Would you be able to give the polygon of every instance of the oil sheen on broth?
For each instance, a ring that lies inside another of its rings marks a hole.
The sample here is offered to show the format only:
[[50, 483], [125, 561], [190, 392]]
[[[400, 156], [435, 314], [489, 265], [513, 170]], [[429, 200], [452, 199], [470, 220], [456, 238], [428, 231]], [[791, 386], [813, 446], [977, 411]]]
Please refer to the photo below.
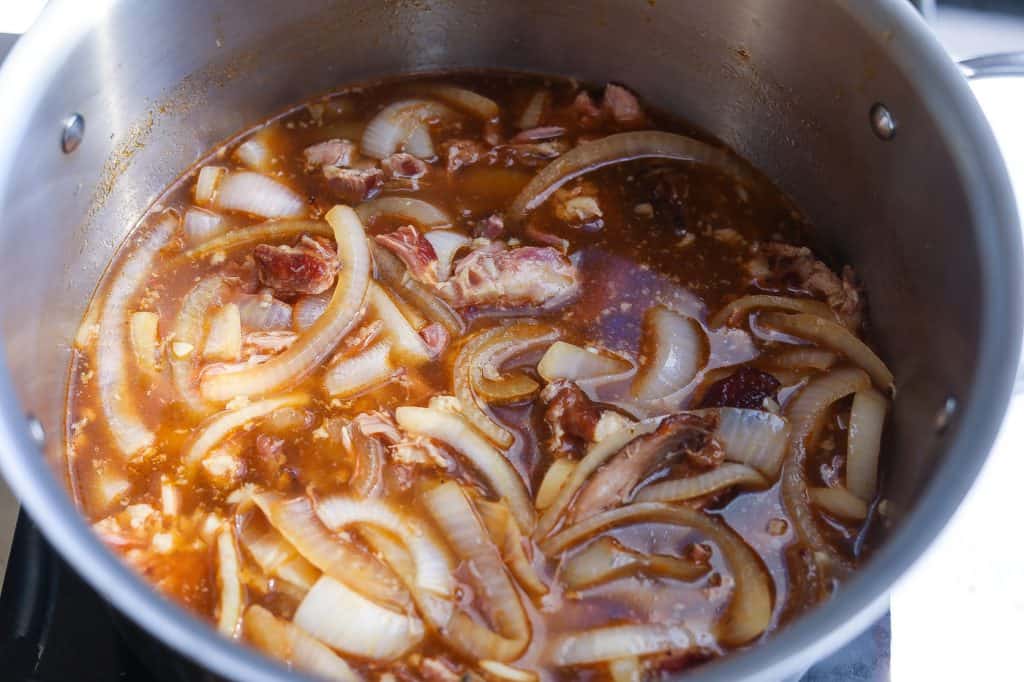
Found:
[[876, 505], [879, 443], [893, 376], [863, 341], [865, 305], [852, 270], [833, 271], [805, 246], [807, 230], [799, 214], [773, 186], [720, 145], [639, 103], [626, 87], [584, 88], [567, 81], [520, 76], [455, 74], [441, 78], [395, 80], [350, 90], [297, 107], [220, 147], [171, 187], [133, 231], [100, 284], [75, 341], [67, 405], [67, 465], [76, 500], [102, 539], [159, 590], [234, 637], [294, 666], [333, 679], [408, 680], [643, 679], [667, 675], [752, 644], [828, 594], [862, 557]]

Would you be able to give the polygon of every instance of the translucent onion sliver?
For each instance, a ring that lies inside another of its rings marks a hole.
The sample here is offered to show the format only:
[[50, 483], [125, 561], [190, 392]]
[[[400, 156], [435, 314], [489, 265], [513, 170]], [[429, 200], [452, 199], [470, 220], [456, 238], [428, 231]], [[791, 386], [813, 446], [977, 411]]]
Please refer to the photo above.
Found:
[[644, 321], [644, 343], [647, 359], [639, 370], [632, 387], [632, 394], [637, 398], [644, 401], [661, 399], [673, 394], [689, 385], [708, 360], [708, 341], [699, 324], [694, 320], [662, 306], [656, 306], [646, 313]]
[[305, 394], [295, 394], [281, 397], [267, 399], [222, 412], [205, 422], [194, 439], [182, 455], [182, 463], [188, 468], [198, 465], [208, 452], [232, 432], [255, 420], [263, 417], [280, 408], [303, 406], [309, 402], [309, 396]]
[[866, 519], [868, 511], [867, 503], [846, 489], [842, 488], [813, 487], [808, 489], [809, 497], [812, 503], [834, 516], [841, 519], [859, 521]]
[[756, 470], [742, 464], [724, 463], [715, 469], [693, 476], [662, 481], [645, 487], [636, 494], [634, 500], [641, 502], [671, 502], [691, 499], [736, 486], [765, 486], [770, 482]]
[[264, 608], [258, 605], [252, 605], [246, 610], [243, 620], [243, 627], [246, 641], [251, 642], [262, 651], [303, 671], [320, 677], [338, 682], [362, 682], [363, 678], [342, 659], [321, 642], [293, 623], [280, 619]]
[[714, 329], [733, 323], [748, 313], [760, 309], [778, 310], [815, 315], [831, 320], [835, 320], [835, 314], [827, 304], [816, 300], [773, 295], [748, 295], [733, 301], [722, 308], [709, 320], [709, 327]]
[[451, 227], [452, 219], [446, 212], [432, 204], [423, 200], [410, 197], [387, 196], [360, 203], [355, 209], [363, 222], [368, 224], [381, 215], [394, 216], [413, 222], [424, 228], [434, 228]]
[[549, 646], [549, 658], [556, 666], [573, 666], [590, 664], [636, 656], [644, 656], [668, 652], [682, 653], [696, 647], [693, 636], [687, 628], [681, 625], [645, 624], [629, 624], [604, 627], [563, 635], [555, 638]]
[[226, 527], [218, 534], [216, 543], [217, 549], [217, 581], [219, 593], [217, 627], [220, 632], [226, 636], [234, 638], [238, 633], [238, 627], [242, 612], [242, 589], [239, 573], [239, 559], [232, 530]]
[[875, 389], [868, 389], [855, 394], [850, 414], [846, 466], [846, 481], [847, 489], [866, 503], [871, 501], [876, 494], [878, 465], [880, 452], [880, 444], [888, 400]]

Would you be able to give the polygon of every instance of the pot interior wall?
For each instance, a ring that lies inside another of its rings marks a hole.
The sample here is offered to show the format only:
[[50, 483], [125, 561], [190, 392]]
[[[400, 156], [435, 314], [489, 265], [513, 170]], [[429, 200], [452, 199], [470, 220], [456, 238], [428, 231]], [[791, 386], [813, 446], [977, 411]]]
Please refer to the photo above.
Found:
[[[431, 0], [326, 2], [261, 0], [242, 3], [193, 1], [169, 3], [117, 2], [55, 70], [52, 89], [32, 106], [33, 126], [13, 153], [17, 172], [0, 196], [3, 217], [0, 320], [8, 360], [25, 407], [43, 422], [49, 456], [59, 466], [68, 345], [101, 270], [129, 228], [166, 185], [215, 143], [291, 104], [345, 84], [388, 74], [455, 68], [493, 68], [565, 74], [596, 83], [612, 80], [628, 84], [653, 104], [689, 120], [734, 147], [788, 192], [818, 228], [817, 241], [837, 262], [853, 264], [866, 284], [877, 344], [897, 376], [900, 393], [888, 438], [886, 491], [896, 512], [906, 508], [943, 461], [942, 437], [933, 431], [934, 413], [949, 395], [967, 396], [977, 357], [981, 309], [980, 258], [969, 206], [947, 142], [942, 139], [909, 74], [886, 60], [886, 35], [869, 35], [838, 3], [742, 0], [725, 3], [672, 2]], [[87, 121], [84, 144], [72, 155], [60, 154], [60, 119], [75, 110]], [[869, 109], [878, 101], [886, 102], [900, 123], [894, 140], [880, 141], [869, 126]], [[957, 278], [947, 276], [950, 263], [956, 263]]]

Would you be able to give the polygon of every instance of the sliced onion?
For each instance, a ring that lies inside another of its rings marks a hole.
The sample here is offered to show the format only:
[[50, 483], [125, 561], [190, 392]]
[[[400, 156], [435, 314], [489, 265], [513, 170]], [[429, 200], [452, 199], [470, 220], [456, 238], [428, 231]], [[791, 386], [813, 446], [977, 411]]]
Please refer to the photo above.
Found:
[[[472, 656], [504, 662], [516, 659], [525, 649], [530, 640], [530, 628], [526, 613], [498, 552], [487, 536], [486, 531], [462, 488], [452, 480], [426, 492], [423, 496], [424, 504], [456, 553], [469, 567], [479, 590], [481, 608], [497, 630], [481, 641], [451, 638], [453, 645], [469, 648]], [[452, 623], [470, 621], [465, 614], [457, 613]], [[482, 627], [473, 631], [479, 633]]]
[[829, 306], [821, 301], [772, 295], [750, 295], [738, 299], [728, 304], [709, 319], [709, 327], [716, 329], [734, 323], [753, 311], [761, 309], [778, 310], [814, 315], [831, 320], [835, 320], [835, 314]]
[[544, 324], [518, 322], [503, 328], [502, 332], [492, 335], [477, 354], [477, 362], [470, 364], [471, 385], [477, 395], [490, 404], [507, 404], [531, 398], [540, 386], [522, 371], [502, 374], [501, 368], [504, 363], [517, 356], [550, 344], [561, 334], [557, 328]]
[[450, 446], [471, 463], [476, 470], [480, 472], [493, 491], [508, 503], [513, 514], [522, 531], [527, 534], [532, 530], [534, 522], [534, 511], [524, 483], [518, 472], [504, 456], [474, 430], [462, 416], [436, 409], [408, 406], [396, 408], [395, 418], [401, 428], [411, 432], [438, 440]]
[[221, 210], [234, 211], [267, 218], [287, 218], [304, 216], [307, 212], [306, 203], [301, 195], [290, 188], [262, 174], [248, 171], [237, 171], [229, 173], [222, 178], [213, 199], [213, 206]]
[[324, 575], [314, 585], [302, 601], [295, 613], [294, 623], [320, 641], [341, 652], [375, 660], [393, 660], [408, 652], [421, 641], [424, 635], [423, 623], [416, 617], [386, 609], [362, 596], [331, 577]]
[[262, 492], [253, 496], [253, 500], [264, 514], [271, 526], [281, 534], [296, 550], [304, 558], [327, 575], [346, 584], [376, 602], [397, 610], [409, 607], [409, 596], [384, 566], [353, 544], [331, 534], [319, 520], [309, 500], [303, 496], [287, 500], [277, 493]]
[[714, 469], [694, 476], [663, 481], [644, 487], [634, 496], [637, 502], [670, 502], [688, 500], [736, 486], [751, 486], [762, 487], [768, 485], [769, 481], [758, 471], [742, 464], [725, 463]]
[[182, 457], [182, 463], [188, 468], [196, 466], [203, 460], [210, 450], [231, 433], [251, 422], [266, 416], [278, 409], [285, 407], [296, 407], [306, 405], [309, 401], [309, 395], [298, 393], [281, 397], [266, 399], [234, 409], [221, 412], [204, 423], [193, 441], [186, 449]]
[[226, 401], [238, 396], [265, 395], [282, 389], [299, 381], [320, 364], [358, 321], [370, 276], [370, 260], [365, 233], [357, 215], [348, 206], [334, 206], [326, 216], [327, 222], [332, 225], [342, 266], [330, 304], [322, 317], [288, 349], [261, 364], [238, 371], [204, 375], [200, 386], [203, 397], [215, 401]]
[[183, 227], [186, 242], [190, 247], [194, 247], [220, 236], [226, 232], [227, 227], [222, 216], [196, 207], [189, 207], [185, 212], [183, 220]]
[[487, 121], [496, 118], [500, 112], [499, 106], [491, 99], [477, 93], [464, 88], [448, 85], [432, 85], [426, 90], [432, 95], [445, 102]]
[[212, 166], [205, 166], [199, 170], [194, 191], [194, 197], [197, 204], [204, 205], [208, 205], [212, 203], [219, 185], [221, 181], [228, 171], [226, 167]]
[[872, 388], [855, 393], [850, 415], [846, 464], [846, 483], [848, 490], [866, 503], [871, 501], [876, 495], [878, 465], [882, 432], [888, 402], [882, 394]]
[[894, 377], [882, 360], [862, 341], [844, 326], [836, 322], [812, 315], [800, 314], [764, 313], [759, 316], [759, 323], [785, 333], [823, 345], [841, 353], [867, 372], [878, 387], [885, 391], [893, 391]]
[[324, 378], [324, 387], [329, 396], [341, 398], [351, 397], [388, 381], [394, 376], [397, 370], [389, 359], [391, 344], [387, 342], [379, 342], [356, 354], [342, 358], [329, 367]]
[[476, 333], [465, 342], [455, 359], [453, 371], [453, 390], [461, 405], [462, 411], [468, 421], [485, 436], [502, 448], [509, 448], [514, 442], [513, 435], [493, 419], [486, 410], [486, 404], [478, 396], [473, 387], [481, 382], [486, 367], [494, 367], [493, 356], [500, 352], [508, 353], [525, 352], [538, 345], [547, 344], [557, 338], [558, 332], [548, 325], [536, 325], [528, 323], [517, 323], [507, 327], [499, 326]]
[[489, 660], [483, 660], [479, 662], [479, 668], [489, 675], [510, 682], [538, 682], [539, 676], [534, 672], [515, 667], [497, 661]]
[[217, 627], [220, 632], [226, 636], [233, 638], [237, 635], [243, 607], [242, 600], [242, 587], [239, 575], [239, 560], [232, 531], [228, 528], [221, 531], [217, 537], [217, 581], [219, 593]]
[[773, 367], [778, 367], [788, 369], [812, 369], [823, 371], [830, 369], [838, 359], [837, 354], [829, 350], [807, 347], [796, 347], [776, 354], [770, 357], [770, 361]]
[[517, 126], [520, 130], [528, 130], [536, 127], [540, 125], [544, 112], [549, 104], [550, 100], [550, 95], [548, 91], [544, 90], [540, 90], [532, 95], [526, 106], [518, 119]]
[[369, 122], [364, 130], [360, 147], [363, 154], [378, 159], [383, 159], [398, 151], [400, 146], [405, 144], [408, 152], [421, 158], [428, 158], [434, 156], [432, 144], [425, 146], [430, 142], [429, 133], [425, 127], [425, 123], [432, 118], [441, 118], [450, 115], [450, 111], [446, 106], [428, 100], [410, 99], [396, 102], [384, 108]]
[[654, 400], [666, 397], [688, 386], [708, 360], [708, 340], [699, 324], [693, 319], [679, 314], [662, 306], [656, 306], [646, 313], [644, 321], [644, 343], [646, 360], [640, 369], [632, 386], [632, 394], [640, 400]]
[[720, 521], [688, 507], [652, 502], [630, 504], [592, 516], [541, 542], [540, 547], [549, 557], [562, 552], [603, 530], [641, 522], [666, 523], [694, 528], [719, 547], [732, 574], [735, 585], [728, 609], [717, 625], [719, 637], [727, 645], [740, 645], [758, 637], [769, 625], [772, 615], [771, 579], [757, 555], [736, 532]]
[[156, 364], [158, 348], [158, 326], [159, 318], [156, 313], [147, 311], [140, 311], [132, 314], [130, 318], [130, 337], [136, 362], [140, 369], [147, 374], [154, 374], [156, 370]]
[[691, 632], [683, 625], [636, 624], [632, 625], [615, 625], [577, 632], [555, 638], [549, 646], [549, 656], [553, 664], [560, 666], [571, 666], [591, 664], [635, 656], [644, 656], [662, 653], [683, 653], [697, 647]]
[[777, 478], [789, 445], [790, 425], [786, 419], [766, 411], [725, 407], [696, 411], [700, 413], [716, 413], [718, 417], [718, 426], [715, 433], [715, 437], [723, 447], [728, 461], [749, 466], [759, 471], [771, 481]]
[[271, 167], [274, 156], [273, 152], [261, 135], [257, 135], [240, 144], [235, 150], [234, 155], [239, 162], [251, 169], [257, 171], [269, 171]]
[[363, 678], [344, 661], [316, 639], [299, 627], [287, 621], [278, 618], [269, 611], [258, 605], [252, 605], [246, 610], [243, 621], [245, 639], [267, 654], [300, 670], [330, 680], [341, 682], [362, 682]]
[[606, 536], [597, 539], [564, 563], [559, 575], [568, 589], [578, 591], [623, 577], [640, 574], [651, 576], [667, 577], [688, 582], [707, 574], [710, 569], [709, 565], [669, 556], [645, 554], [626, 547], [613, 538]]
[[303, 557], [287, 542], [283, 536], [259, 516], [240, 524], [238, 530], [239, 541], [242, 546], [267, 576], [276, 577], [296, 587], [304, 594], [310, 588], [319, 576], [320, 571]]
[[223, 307], [210, 318], [209, 329], [203, 345], [202, 356], [204, 360], [235, 361], [240, 357], [242, 345], [241, 318], [239, 309], [236, 304], [230, 303]]
[[608, 383], [626, 378], [633, 372], [633, 366], [629, 361], [609, 353], [564, 342], [558, 341], [550, 346], [537, 365], [537, 371], [545, 381], [552, 382], [558, 379], [566, 379], [582, 385], [583, 382], [597, 382]]
[[[277, 241], [306, 234], [330, 237], [334, 235], [330, 227], [322, 221], [302, 220], [274, 220], [243, 228], [232, 230], [221, 236], [209, 240], [183, 253], [180, 260], [183, 261], [196, 259], [219, 252], [226, 253], [243, 246], [271, 241]], [[179, 265], [179, 260], [174, 260], [171, 265]]]
[[569, 479], [577, 464], [574, 460], [567, 458], [560, 458], [554, 460], [549, 467], [542, 480], [535, 497], [535, 507], [540, 511], [547, 509], [555, 500], [557, 496]]
[[453, 221], [448, 213], [434, 205], [423, 200], [409, 197], [388, 196], [375, 199], [361, 203], [356, 210], [364, 224], [369, 224], [378, 217], [382, 215], [393, 216], [415, 223], [424, 228], [440, 228], [451, 227]]
[[813, 487], [808, 489], [808, 494], [811, 502], [833, 516], [847, 520], [862, 521], [867, 518], [868, 504], [860, 498], [844, 488]]
[[318, 295], [308, 295], [299, 297], [295, 302], [292, 308], [292, 320], [294, 329], [299, 332], [306, 330], [314, 324], [322, 315], [328, 306], [330, 299], [329, 294], [322, 294]]
[[349, 428], [347, 432], [351, 450], [355, 458], [353, 470], [348, 482], [349, 487], [359, 498], [368, 498], [377, 496], [383, 486], [383, 478], [386, 454], [385, 447], [379, 439], [364, 435], [361, 429], [355, 428]]
[[358, 499], [341, 496], [333, 496], [316, 502], [316, 513], [325, 526], [333, 531], [338, 532], [350, 527], [368, 525], [386, 531], [399, 539], [409, 553], [415, 567], [415, 581], [413, 587], [447, 597], [454, 595], [455, 584], [452, 574], [455, 566], [439, 542], [426, 527], [413, 518], [400, 513], [392, 505], [377, 499]]
[[129, 254], [110, 286], [100, 314], [96, 356], [96, 372], [100, 403], [117, 450], [127, 458], [155, 443], [155, 435], [143, 422], [137, 411], [136, 404], [127, 376], [126, 334], [128, 323], [128, 305], [137, 296], [149, 277], [159, 251], [168, 244], [178, 224], [177, 216], [171, 212], [165, 212], [149, 232], [130, 247]]
[[[829, 408], [833, 403], [851, 394], [870, 388], [870, 377], [860, 369], [841, 368], [811, 380], [787, 406], [786, 413], [792, 425], [789, 449], [791, 454], [784, 466], [782, 474], [782, 498], [799, 538], [812, 552], [815, 563], [826, 569], [843, 566], [844, 562], [822, 535], [808, 501], [806, 466], [807, 451]], [[807, 577], [810, 582], [808, 589], [817, 590], [818, 595], [805, 595], [815, 600], [825, 588], [824, 582], [815, 581], [816, 573]]]
[[374, 242], [370, 247], [376, 267], [377, 279], [383, 284], [416, 307], [430, 320], [444, 326], [453, 337], [461, 336], [465, 330], [465, 324], [461, 317], [444, 301], [421, 283], [409, 276], [404, 265], [398, 258]]
[[369, 313], [382, 322], [384, 336], [391, 341], [391, 352], [396, 361], [404, 365], [417, 366], [433, 359], [430, 351], [423, 339], [384, 289], [372, 281], [368, 289], [366, 301]]
[[538, 574], [524, 548], [523, 537], [514, 518], [506, 505], [481, 499], [476, 499], [474, 505], [483, 520], [492, 540], [499, 549], [502, 558], [515, 578], [524, 589], [533, 596], [541, 596], [547, 594], [549, 590]]
[[286, 330], [293, 327], [293, 310], [291, 306], [275, 298], [268, 292], [253, 295], [245, 294], [239, 296], [238, 303], [241, 325], [246, 329], [258, 331], [265, 331]]
[[469, 239], [460, 233], [448, 230], [435, 229], [425, 234], [424, 238], [431, 244], [437, 257], [437, 263], [436, 268], [439, 281], [446, 281], [451, 275], [453, 262], [456, 254], [461, 248], [470, 243]]
[[584, 458], [577, 464], [568, 480], [560, 490], [554, 500], [541, 515], [537, 523], [537, 528], [534, 534], [534, 538], [542, 538], [553, 530], [559, 519], [566, 510], [573, 498], [592, 473], [629, 443], [638, 437], [655, 431], [661, 422], [660, 417], [630, 424], [624, 428], [613, 432], [598, 442], [591, 446]]
[[544, 202], [552, 193], [570, 180], [597, 169], [610, 165], [642, 158], [664, 158], [709, 165], [742, 179], [750, 175], [737, 159], [727, 151], [689, 137], [658, 131], [639, 131], [614, 134], [578, 146], [551, 162], [532, 178], [511, 204], [508, 214], [514, 221], [521, 221], [526, 215]]
[[209, 310], [220, 303], [221, 298], [227, 291], [227, 284], [221, 276], [215, 275], [201, 280], [185, 295], [172, 332], [174, 347], [184, 348], [176, 344], [185, 344], [194, 351], [183, 353], [171, 352], [169, 359], [173, 383], [185, 406], [195, 415], [206, 415], [212, 411], [213, 406], [203, 400], [196, 386], [196, 378], [201, 340]]

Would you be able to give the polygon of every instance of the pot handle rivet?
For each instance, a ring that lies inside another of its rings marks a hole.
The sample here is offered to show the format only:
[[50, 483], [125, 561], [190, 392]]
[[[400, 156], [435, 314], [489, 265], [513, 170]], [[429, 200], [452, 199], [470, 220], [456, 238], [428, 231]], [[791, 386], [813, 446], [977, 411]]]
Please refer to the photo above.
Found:
[[875, 103], [870, 110], [870, 122], [875, 135], [880, 139], [884, 141], [891, 140], [895, 135], [897, 127], [897, 123], [894, 117], [887, 107], [881, 103]]
[[81, 143], [84, 136], [85, 126], [85, 118], [79, 113], [75, 113], [65, 118], [62, 124], [61, 149], [65, 154], [69, 154], [75, 151]]
[[45, 431], [39, 419], [32, 415], [27, 415], [27, 424], [30, 436], [38, 446], [42, 446], [45, 440]]
[[946, 430], [957, 410], [958, 404], [955, 397], [949, 395], [945, 400], [942, 406], [936, 414], [934, 423], [936, 433], [941, 434]]

